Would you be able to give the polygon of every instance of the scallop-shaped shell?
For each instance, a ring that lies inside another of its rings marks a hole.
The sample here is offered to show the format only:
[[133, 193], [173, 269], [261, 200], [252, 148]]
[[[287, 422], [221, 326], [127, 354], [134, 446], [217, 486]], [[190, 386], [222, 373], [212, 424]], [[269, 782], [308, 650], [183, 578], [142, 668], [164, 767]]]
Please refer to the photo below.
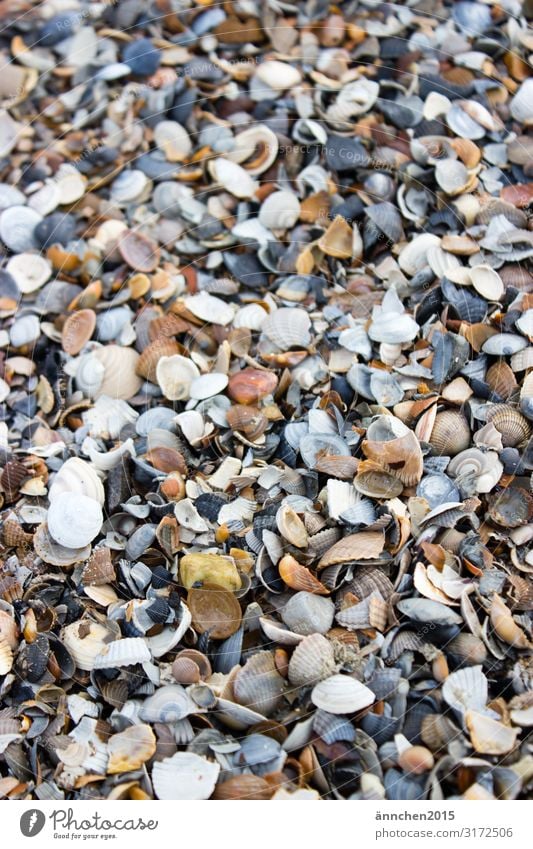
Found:
[[527, 441], [531, 435], [532, 430], [530, 422], [526, 419], [524, 415], [514, 408], [508, 405], [501, 404], [497, 404], [487, 408], [487, 420], [493, 424], [496, 429], [501, 435], [502, 439], [502, 443], [504, 447], [512, 447], [519, 446]]
[[90, 556], [91, 551], [90, 544], [79, 548], [70, 548], [62, 546], [53, 539], [45, 522], [36, 529], [33, 539], [33, 544], [36, 554], [45, 562], [56, 566], [65, 567], [71, 566], [75, 563], [85, 560]]
[[304, 309], [296, 308], [281, 308], [271, 313], [263, 322], [261, 328], [263, 334], [281, 350], [286, 351], [292, 347], [305, 348], [310, 344], [311, 340], [310, 330], [311, 322], [308, 314]]
[[71, 457], [61, 467], [54, 477], [52, 484], [49, 490], [49, 499], [51, 504], [61, 493], [75, 493], [83, 495], [96, 501], [103, 507], [105, 499], [103, 484], [92, 466], [81, 458]]
[[318, 565], [319, 570], [338, 563], [351, 562], [357, 562], [363, 560], [373, 560], [379, 557], [384, 547], [385, 542], [383, 534], [378, 531], [361, 531], [361, 532], [344, 537], [332, 546], [321, 559]]
[[336, 666], [333, 647], [330, 641], [317, 632], [306, 637], [295, 648], [289, 661], [288, 676], [290, 683], [295, 687], [303, 687], [313, 685], [320, 681], [333, 675], [336, 670]]
[[0, 608], [0, 638], [4, 640], [13, 651], [18, 645], [19, 630], [14, 618], [5, 611]]
[[68, 354], [72, 356], [78, 355], [92, 336], [96, 325], [96, 316], [93, 310], [89, 309], [82, 309], [74, 313], [67, 318], [63, 326], [62, 335], [62, 346], [64, 351]]
[[421, 727], [420, 735], [424, 743], [434, 752], [444, 749], [452, 740], [456, 740], [460, 735], [459, 730], [450, 718], [441, 714], [430, 714], [423, 717]]
[[386, 627], [387, 623], [388, 606], [378, 591], [374, 591], [369, 597], [358, 603], [342, 610], [336, 615], [336, 620], [338, 624], [350, 630], [354, 630], [370, 628], [374, 628], [380, 631], [384, 631]]
[[22, 294], [30, 294], [41, 288], [50, 278], [52, 274], [52, 267], [49, 261], [44, 257], [36, 253], [21, 253], [10, 258], [6, 266], [6, 271], [12, 276], [16, 283], [19, 290]]
[[107, 769], [108, 774], [119, 774], [138, 769], [153, 756], [156, 750], [156, 739], [153, 731], [148, 725], [136, 724], [110, 737], [107, 744], [108, 748], [109, 758]]
[[471, 432], [467, 421], [464, 415], [458, 411], [452, 410], [446, 410], [437, 414], [429, 442], [437, 455], [442, 456], [454, 456], [469, 447], [470, 442]]
[[116, 637], [117, 633], [108, 626], [89, 620], [79, 620], [66, 626], [61, 633], [61, 639], [79, 669], [89, 671], [93, 669], [96, 659]]
[[468, 665], [476, 665], [483, 664], [487, 657], [487, 650], [482, 640], [473, 634], [464, 632], [459, 634], [446, 645], [446, 652], [450, 653], [460, 660], [461, 664]]
[[291, 597], [281, 612], [282, 620], [292, 632], [306, 636], [316, 633], [325, 634], [331, 628], [335, 610], [334, 604], [330, 599], [307, 592], [301, 591]]
[[7, 675], [13, 667], [13, 652], [7, 641], [2, 637], [0, 637], [0, 675]]
[[315, 577], [311, 571], [301, 564], [291, 555], [285, 555], [280, 560], [278, 566], [280, 576], [286, 585], [295, 590], [309, 592], [321, 595], [329, 595], [329, 590]]
[[485, 378], [486, 382], [492, 391], [494, 393], [505, 399], [509, 398], [517, 388], [517, 382], [513, 372], [509, 365], [505, 362], [500, 360], [492, 365], [487, 371]]
[[263, 307], [258, 304], [249, 304], [240, 308], [236, 314], [233, 323], [233, 328], [244, 328], [256, 331], [261, 330], [264, 322], [269, 314]]
[[468, 710], [484, 711], [488, 696], [488, 683], [480, 665], [463, 668], [450, 674], [446, 679], [442, 688], [442, 695], [446, 703], [457, 712], [462, 715]]
[[160, 356], [156, 364], [156, 378], [163, 394], [168, 400], [188, 400], [190, 387], [193, 380], [200, 376], [200, 372], [194, 362], [190, 359], [177, 354]]
[[61, 545], [67, 548], [79, 549], [89, 544], [100, 532], [103, 522], [103, 514], [99, 503], [93, 499], [80, 493], [61, 492], [52, 500], [47, 517], [48, 529], [53, 539]]
[[183, 687], [179, 684], [171, 684], [159, 688], [143, 702], [139, 710], [139, 719], [149, 723], [175, 723], [194, 713], [200, 712], [198, 707]]
[[386, 471], [390, 471], [406, 485], [410, 487], [421, 480], [423, 468], [423, 460], [420, 445], [413, 431], [409, 430], [397, 417], [383, 415], [374, 419], [367, 430], [366, 439], [362, 444], [362, 450], [369, 459], [383, 466]]
[[184, 160], [188, 156], [192, 149], [192, 143], [189, 135], [185, 129], [176, 121], [164, 120], [157, 123], [154, 129], [154, 141], [157, 146], [164, 154], [166, 159], [171, 162], [179, 162]]
[[178, 752], [171, 757], [155, 763], [152, 772], [152, 781], [155, 793], [159, 800], [207, 800], [211, 795], [215, 787], [220, 770], [220, 765], [192, 752]]
[[136, 373], [141, 376], [155, 383], [157, 379], [156, 375], [158, 362], [162, 357], [169, 358], [173, 357], [179, 353], [179, 347], [175, 339], [171, 337], [160, 337], [148, 345], [141, 354], [136, 364]]
[[148, 273], [153, 271], [158, 267], [160, 259], [160, 249], [154, 241], [148, 237], [137, 231], [131, 230], [125, 230], [119, 238], [118, 246], [120, 254], [129, 267], [139, 272]]
[[146, 662], [151, 660], [151, 653], [144, 639], [137, 637], [119, 639], [104, 647], [95, 660], [93, 669], [100, 669], [119, 668]]
[[355, 679], [347, 675], [336, 674], [318, 683], [313, 689], [311, 696], [311, 700], [316, 707], [333, 714], [351, 714], [366, 708], [374, 702], [375, 698], [374, 693], [367, 687]]
[[233, 689], [236, 701], [240, 704], [262, 713], [267, 716], [274, 712], [280, 704], [285, 690], [285, 682], [276, 668], [273, 651], [260, 651], [250, 657], [246, 664], [238, 672], [233, 681]]

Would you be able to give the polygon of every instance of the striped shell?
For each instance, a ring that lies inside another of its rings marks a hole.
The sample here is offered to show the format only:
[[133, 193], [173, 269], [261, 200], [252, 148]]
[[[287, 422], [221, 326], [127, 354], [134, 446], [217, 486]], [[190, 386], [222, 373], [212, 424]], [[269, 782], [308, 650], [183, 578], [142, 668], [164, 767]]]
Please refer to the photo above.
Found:
[[285, 688], [285, 682], [276, 668], [273, 651], [260, 651], [252, 656], [238, 672], [233, 682], [233, 689], [236, 701], [240, 704], [262, 713], [267, 716], [277, 709], [281, 702]]
[[292, 596], [281, 612], [283, 621], [291, 631], [305, 636], [316, 633], [325, 634], [331, 627], [334, 615], [334, 605], [331, 599], [301, 591]]
[[487, 409], [487, 420], [493, 424], [496, 429], [501, 435], [502, 439], [502, 443], [504, 447], [513, 447], [518, 446], [527, 441], [531, 435], [531, 425], [524, 415], [509, 405], [497, 404]]
[[372, 704], [375, 699], [374, 693], [367, 687], [355, 679], [347, 675], [336, 674], [318, 683], [314, 688], [311, 694], [311, 700], [316, 707], [333, 714], [350, 714], [363, 709]]
[[429, 442], [437, 456], [454, 456], [469, 446], [471, 434], [469, 425], [464, 415], [458, 411], [452, 410], [446, 410], [437, 414]]
[[333, 646], [327, 638], [317, 633], [305, 637], [302, 641], [294, 650], [289, 662], [288, 675], [290, 683], [296, 687], [300, 687], [312, 685], [332, 675], [336, 669]]

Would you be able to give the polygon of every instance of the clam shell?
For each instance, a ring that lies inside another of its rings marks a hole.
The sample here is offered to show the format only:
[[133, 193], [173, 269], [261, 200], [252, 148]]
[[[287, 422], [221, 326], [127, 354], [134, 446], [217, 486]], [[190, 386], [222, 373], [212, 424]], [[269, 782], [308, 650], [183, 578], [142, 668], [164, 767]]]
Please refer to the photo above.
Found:
[[497, 356], [507, 356], [514, 355], [527, 347], [528, 343], [524, 337], [517, 334], [503, 332], [490, 336], [483, 344], [481, 349], [484, 353]]
[[103, 522], [103, 514], [99, 503], [92, 498], [77, 492], [61, 492], [56, 495], [51, 503], [47, 516], [48, 530], [54, 541], [67, 548], [79, 549], [89, 544], [100, 532]]
[[86, 344], [91, 338], [96, 325], [96, 316], [93, 310], [89, 309], [82, 309], [69, 316], [65, 322], [62, 333], [62, 342], [63, 350], [68, 354], [72, 356], [79, 354]]
[[181, 584], [187, 589], [198, 583], [213, 583], [232, 591], [240, 590], [242, 583], [235, 562], [230, 558], [219, 555], [195, 553], [186, 555], [181, 558], [179, 566], [179, 573]]
[[387, 624], [388, 605], [383, 599], [378, 591], [374, 591], [373, 593], [361, 602], [348, 607], [336, 614], [336, 620], [338, 624], [350, 630], [374, 628], [380, 631], [384, 631]]
[[313, 575], [311, 571], [301, 564], [291, 555], [286, 555], [278, 562], [278, 568], [280, 576], [286, 585], [295, 590], [300, 591], [305, 591], [321, 595], [329, 595], [329, 590]]
[[151, 660], [151, 653], [145, 641], [141, 638], [126, 638], [117, 640], [102, 648], [98, 655], [95, 659], [93, 669], [99, 669], [120, 668], [126, 666], [134, 665], [138, 663], [144, 663]]
[[171, 757], [155, 763], [152, 772], [152, 781], [155, 793], [159, 800], [206, 800], [211, 796], [215, 787], [220, 770], [220, 765], [205, 758], [190, 752], [178, 752]]
[[180, 162], [188, 156], [192, 149], [192, 143], [188, 133], [177, 121], [163, 120], [156, 124], [154, 131], [154, 141], [158, 148], [164, 153], [167, 160], [171, 162]]
[[385, 541], [382, 533], [378, 531], [361, 531], [361, 532], [347, 536], [340, 540], [331, 547], [321, 559], [318, 565], [319, 570], [335, 564], [353, 561], [368, 560], [373, 560], [379, 557], [383, 550]]
[[423, 459], [419, 443], [414, 433], [407, 428], [400, 420], [392, 416], [378, 416], [371, 424], [367, 430], [366, 439], [362, 444], [362, 450], [369, 459], [383, 466], [386, 471], [390, 471], [406, 485], [411, 486], [419, 482], [422, 476], [423, 466]]
[[152, 382], [157, 382], [157, 368], [159, 361], [163, 357], [167, 359], [178, 355], [179, 348], [175, 339], [170, 337], [160, 337], [152, 342], [143, 350], [136, 363], [136, 373], [141, 376]]
[[97, 398], [103, 395], [109, 396], [114, 399], [127, 400], [133, 397], [139, 390], [142, 384], [141, 378], [136, 374], [136, 370], [139, 354], [133, 349], [116, 345], [107, 345], [80, 357], [78, 361], [76, 373], [76, 384], [83, 393], [89, 397]]
[[472, 285], [476, 292], [489, 301], [498, 301], [503, 297], [504, 291], [504, 285], [498, 273], [488, 265], [481, 264], [472, 268], [470, 272], [470, 277]]
[[273, 653], [268, 651], [260, 651], [253, 655], [238, 672], [233, 681], [233, 689], [236, 701], [240, 704], [268, 716], [277, 709], [281, 702], [285, 689], [285, 681], [277, 671]]
[[263, 777], [250, 774], [244, 774], [240, 775], [236, 775], [218, 784], [215, 789], [212, 798], [216, 800], [268, 800], [272, 796], [273, 790], [269, 784]]
[[6, 266], [6, 270], [16, 282], [19, 291], [23, 294], [30, 294], [41, 288], [50, 278], [52, 274], [52, 267], [49, 261], [44, 257], [36, 253], [21, 253], [10, 258]]
[[208, 163], [208, 168], [213, 178], [225, 189], [236, 197], [241, 198], [254, 198], [259, 185], [250, 175], [246, 170], [236, 163], [223, 157], [220, 157]]
[[497, 404], [487, 408], [486, 418], [496, 429], [501, 434], [503, 447], [510, 447], [520, 446], [528, 440], [532, 431], [530, 423], [519, 411], [510, 406], [501, 404]]
[[234, 147], [226, 154], [227, 158], [242, 165], [251, 176], [256, 176], [268, 170], [275, 160], [279, 149], [279, 143], [276, 135], [270, 128], [263, 124], [258, 124], [245, 129], [234, 138]]
[[142, 704], [139, 710], [139, 719], [149, 723], [175, 723], [194, 713], [199, 712], [199, 708], [182, 686], [178, 684], [171, 684], [159, 688], [153, 695], [148, 697]]
[[446, 410], [437, 414], [429, 441], [435, 453], [441, 456], [454, 456], [469, 447], [471, 435], [470, 428], [464, 415], [458, 411], [452, 410]]
[[442, 687], [442, 695], [446, 703], [459, 714], [463, 716], [469, 709], [484, 712], [488, 696], [488, 683], [481, 666], [470, 666], [452, 673], [447, 677]]
[[272, 372], [264, 371], [252, 368], [245, 368], [245, 369], [232, 375], [229, 380], [228, 393], [233, 400], [239, 404], [256, 404], [265, 397], [272, 394], [276, 388], [278, 383], [278, 377]]
[[287, 504], [283, 504], [278, 510], [276, 514], [276, 521], [277, 527], [281, 535], [289, 542], [293, 545], [299, 548], [306, 548], [308, 543], [308, 536], [304, 524], [295, 511]]
[[138, 232], [131, 230], [125, 230], [119, 239], [118, 246], [120, 254], [129, 267], [139, 272], [149, 273], [153, 271], [158, 267], [160, 260], [160, 250], [156, 243], [151, 239]]
[[79, 669], [89, 671], [93, 669], [97, 658], [116, 637], [117, 635], [109, 626], [88, 620], [80, 620], [67, 625], [61, 633], [61, 639]]
[[265, 227], [271, 230], [283, 230], [291, 228], [295, 225], [298, 220], [300, 212], [300, 203], [295, 194], [289, 191], [277, 191], [269, 195], [262, 205], [259, 214], [259, 221]]
[[199, 292], [199, 293], [186, 298], [184, 302], [188, 311], [198, 318], [207, 322], [225, 326], [232, 322], [235, 312], [233, 306], [212, 295], [204, 291]]
[[359, 681], [346, 675], [336, 674], [316, 684], [311, 693], [311, 700], [315, 706], [334, 715], [355, 713], [367, 707], [373, 703], [375, 699], [374, 693]]
[[466, 633], [461, 633], [449, 642], [445, 650], [460, 659], [461, 663], [469, 666], [483, 664], [487, 657], [487, 650], [482, 640], [478, 637], [472, 634]]
[[403, 490], [403, 483], [395, 476], [388, 472], [384, 471], [380, 465], [372, 461], [364, 461], [359, 464], [356, 476], [353, 483], [356, 490], [363, 495], [379, 499], [393, 498], [401, 494]]
[[474, 750], [479, 753], [493, 755], [501, 755], [506, 754], [514, 748], [519, 729], [510, 727], [474, 710], [467, 710], [464, 717]]
[[34, 232], [35, 228], [42, 220], [41, 216], [34, 210], [24, 206], [12, 206], [2, 212], [0, 216], [0, 237], [4, 243], [13, 253], [18, 254], [33, 250], [39, 247]]
[[287, 351], [292, 347], [305, 348], [310, 344], [311, 340], [310, 330], [311, 326], [310, 318], [305, 310], [296, 307], [294, 308], [281, 308], [268, 315], [261, 325], [261, 329], [264, 335], [279, 348], [283, 351]]
[[71, 566], [75, 563], [85, 560], [90, 556], [91, 550], [90, 545], [83, 546], [82, 548], [68, 548], [61, 545], [54, 540], [49, 532], [47, 525], [44, 523], [37, 528], [34, 535], [33, 542], [36, 554], [45, 562], [56, 566], [65, 567]]
[[[52, 484], [49, 489], [49, 500], [51, 504], [61, 493], [76, 493], [92, 499], [104, 507], [105, 495], [103, 484], [93, 468], [90, 464], [78, 457], [70, 457], [61, 467], [54, 477]], [[83, 547], [82, 543], [76, 547]]]
[[334, 220], [320, 238], [318, 242], [318, 247], [327, 255], [339, 259], [347, 259], [352, 257], [353, 251], [353, 232], [351, 227], [342, 216], [336, 216]]
[[156, 750], [156, 738], [152, 729], [147, 725], [137, 724], [111, 736], [107, 743], [109, 758], [107, 769], [108, 774], [119, 774], [138, 769], [153, 756]]
[[447, 625], [462, 624], [462, 617], [457, 613], [451, 610], [442, 603], [430, 599], [422, 598], [412, 598], [399, 601], [396, 606], [398, 610], [406, 615], [412, 621], [425, 623], [432, 622], [438, 625]]
[[330, 641], [320, 634], [316, 633], [303, 638], [293, 651], [288, 668], [288, 677], [291, 684], [295, 687], [301, 687], [310, 686], [332, 675], [336, 670], [336, 666], [333, 647]]
[[0, 675], [7, 675], [13, 667], [13, 652], [6, 640], [2, 637], [0, 637]]
[[316, 633], [325, 634], [332, 626], [335, 608], [333, 603], [330, 599], [307, 592], [301, 591], [290, 598], [281, 613], [283, 621], [290, 631], [306, 636]]
[[225, 639], [235, 633], [240, 627], [242, 615], [238, 599], [228, 590], [213, 583], [204, 583], [201, 589], [192, 587], [188, 592], [187, 603], [191, 613], [193, 626], [198, 633], [208, 632], [213, 639]]

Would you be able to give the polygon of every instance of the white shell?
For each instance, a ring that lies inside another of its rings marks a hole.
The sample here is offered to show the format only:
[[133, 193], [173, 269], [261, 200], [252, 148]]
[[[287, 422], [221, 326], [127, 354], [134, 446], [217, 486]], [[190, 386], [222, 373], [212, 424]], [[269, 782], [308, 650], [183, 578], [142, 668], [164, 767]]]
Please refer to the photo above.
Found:
[[319, 681], [331, 676], [335, 671], [336, 667], [333, 647], [330, 641], [320, 634], [314, 634], [304, 638], [296, 647], [292, 654], [289, 662], [288, 675], [290, 683], [296, 687], [300, 687], [314, 685]]
[[310, 334], [311, 322], [309, 316], [306, 311], [300, 308], [289, 308], [277, 309], [267, 317], [261, 328], [265, 336], [279, 348], [284, 351], [292, 347], [306, 348], [310, 344], [311, 338]]
[[53, 539], [61, 545], [67, 548], [79, 549], [88, 544], [99, 534], [103, 523], [103, 514], [99, 503], [93, 499], [79, 493], [61, 492], [55, 497], [50, 506], [47, 519], [48, 529]]
[[85, 424], [89, 426], [89, 435], [95, 438], [112, 439], [117, 440], [121, 431], [127, 424], [134, 424], [139, 416], [138, 412], [131, 407], [123, 400], [115, 399], [105, 395], [101, 395], [92, 407], [81, 415]]
[[93, 669], [96, 657], [104, 650], [113, 636], [112, 632], [102, 624], [88, 620], [79, 620], [66, 626], [61, 633], [61, 639], [65, 646], [72, 656], [78, 668], [85, 671], [89, 671]]
[[19, 290], [23, 294], [29, 294], [41, 288], [50, 278], [52, 274], [52, 267], [49, 261], [44, 257], [38, 254], [25, 252], [12, 257], [9, 260], [6, 267], [7, 272], [14, 278]]
[[197, 294], [188, 297], [184, 299], [185, 307], [194, 315], [204, 321], [225, 326], [233, 320], [234, 312], [234, 307], [218, 298], [211, 295], [208, 292], [202, 291]]
[[245, 169], [236, 163], [222, 157], [220, 157], [215, 160], [210, 162], [208, 167], [214, 179], [225, 189], [238, 198], [253, 198], [259, 186], [259, 185], [249, 174]]
[[72, 457], [67, 460], [55, 475], [49, 491], [49, 499], [51, 503], [62, 493], [77, 493], [93, 499], [103, 506], [105, 501], [104, 487], [100, 479], [91, 465], [80, 458]]
[[264, 322], [268, 315], [268, 312], [258, 304], [249, 304], [239, 309], [235, 316], [233, 323], [233, 328], [248, 328], [257, 331], [261, 330]]
[[315, 633], [325, 634], [331, 628], [335, 610], [334, 603], [328, 598], [301, 591], [291, 597], [281, 612], [283, 621], [291, 631], [305, 636]]
[[171, 757], [155, 763], [152, 772], [152, 781], [157, 798], [161, 800], [205, 800], [210, 797], [215, 787], [220, 770], [220, 765], [193, 753], [187, 752], [178, 752]]
[[139, 714], [140, 719], [152, 723], [166, 722], [171, 723], [179, 721], [194, 713], [199, 712], [199, 708], [182, 685], [178, 684], [172, 684], [158, 688], [153, 695], [147, 698], [140, 707]]
[[533, 120], [533, 79], [526, 79], [522, 84], [512, 99], [510, 105], [511, 114], [514, 119], [525, 124], [530, 124]]
[[294, 193], [289, 191], [277, 191], [269, 195], [265, 200], [261, 207], [259, 214], [259, 221], [265, 227], [271, 230], [284, 230], [293, 227], [298, 220], [300, 212], [300, 202]]
[[191, 399], [198, 400], [204, 400], [220, 393], [225, 389], [229, 381], [228, 375], [217, 372], [211, 372], [211, 373], [199, 376], [192, 381], [189, 392]]
[[311, 699], [315, 706], [330, 713], [337, 714], [349, 714], [363, 709], [373, 703], [375, 699], [374, 693], [367, 687], [355, 679], [345, 675], [336, 674], [318, 683], [314, 688], [311, 694]]
[[284, 91], [298, 84], [301, 80], [301, 73], [294, 65], [274, 60], [268, 60], [261, 63], [258, 67], [255, 74], [256, 78], [275, 91]]
[[156, 378], [163, 394], [168, 400], [188, 400], [191, 382], [201, 375], [195, 363], [190, 359], [176, 354], [171, 356], [164, 356], [159, 359], [156, 368]]
[[255, 158], [255, 154], [258, 147], [262, 146], [267, 153], [263, 160], [257, 162], [251, 167], [245, 167], [251, 176], [256, 176], [267, 170], [275, 162], [279, 148], [279, 143], [276, 135], [270, 128], [263, 124], [258, 124], [244, 130], [235, 137], [235, 143], [233, 149], [226, 154], [227, 159], [240, 164], [250, 159]]
[[144, 639], [140, 638], [127, 638], [117, 640], [104, 647], [95, 660], [93, 669], [98, 669], [117, 668], [146, 662], [151, 660], [151, 654]]
[[470, 272], [470, 278], [474, 289], [485, 299], [491, 301], [498, 301], [503, 297], [504, 291], [504, 284], [499, 274], [488, 265], [481, 264], [472, 268]]
[[488, 682], [481, 665], [464, 668], [450, 674], [446, 679], [442, 687], [442, 695], [446, 703], [460, 714], [464, 714], [468, 709], [484, 712], [488, 696]]
[[192, 143], [188, 133], [177, 121], [165, 120], [159, 122], [154, 129], [154, 141], [158, 148], [163, 151], [167, 160], [171, 162], [179, 161], [187, 157], [192, 149]]

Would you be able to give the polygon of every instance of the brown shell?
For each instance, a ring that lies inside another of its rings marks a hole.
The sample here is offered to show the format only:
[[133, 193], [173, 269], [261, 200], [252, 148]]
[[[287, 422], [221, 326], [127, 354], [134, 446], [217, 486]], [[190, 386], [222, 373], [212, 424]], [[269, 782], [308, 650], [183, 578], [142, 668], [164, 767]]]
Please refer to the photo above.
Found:
[[272, 372], [251, 368], [245, 368], [245, 369], [232, 375], [229, 380], [228, 391], [231, 398], [239, 404], [243, 404], [247, 405], [254, 404], [265, 397], [273, 393], [277, 386], [278, 382], [277, 376]]
[[150, 343], [142, 352], [137, 362], [136, 369], [136, 373], [154, 383], [157, 383], [156, 370], [157, 364], [160, 358], [164, 356], [171, 356], [179, 353], [179, 346], [175, 339], [168, 337], [161, 337]]
[[502, 527], [507, 528], [515, 528], [528, 523], [533, 515], [533, 495], [524, 488], [516, 487], [510, 487], [500, 492], [492, 494], [489, 498], [489, 505], [488, 514], [493, 522]]
[[259, 776], [248, 774], [234, 776], [216, 786], [211, 798], [215, 800], [269, 800], [276, 788], [271, 787], [265, 779]]
[[279, 574], [286, 585], [295, 590], [308, 592], [321, 595], [329, 595], [329, 590], [313, 575], [311, 571], [301, 564], [291, 555], [286, 555], [280, 559], [278, 566]]
[[12, 576], [5, 575], [7, 576], [0, 578], [0, 597], [9, 603], [13, 603], [13, 602], [21, 599], [23, 595], [23, 589], [20, 583]]
[[201, 679], [199, 667], [195, 661], [188, 657], [180, 657], [175, 659], [172, 665], [172, 674], [176, 681], [181, 684], [186, 686], [192, 684], [199, 683]]
[[223, 587], [210, 583], [206, 583], [200, 588], [191, 588], [188, 593], [187, 603], [191, 613], [194, 627], [199, 633], [209, 632], [210, 636], [215, 639], [225, 639], [237, 631], [242, 621], [242, 612], [237, 598], [228, 590]]
[[482, 640], [472, 634], [466, 633], [460, 633], [446, 645], [446, 651], [459, 658], [463, 664], [471, 665], [475, 665], [484, 663], [487, 657], [487, 650]]
[[353, 483], [357, 491], [364, 495], [375, 498], [382, 499], [389, 499], [400, 495], [404, 488], [400, 479], [391, 473], [384, 470], [380, 464], [370, 460], [360, 462], [357, 473]]
[[319, 570], [334, 564], [353, 561], [366, 560], [372, 560], [378, 558], [383, 550], [385, 541], [384, 536], [381, 532], [365, 531], [345, 537], [332, 546], [328, 552], [322, 557], [318, 565]]
[[27, 546], [31, 544], [34, 536], [30, 533], [26, 533], [18, 522], [13, 519], [7, 519], [3, 522], [2, 533], [2, 540], [7, 547]]
[[226, 417], [229, 425], [233, 431], [239, 431], [252, 441], [262, 435], [266, 430], [269, 423], [267, 417], [262, 414], [256, 407], [241, 405], [236, 405], [227, 410]]
[[209, 660], [205, 654], [195, 649], [183, 649], [177, 654], [176, 659], [187, 658], [193, 661], [197, 666], [200, 672], [201, 679], [208, 679], [212, 674], [212, 669]]
[[118, 247], [123, 260], [133, 269], [137, 271], [147, 273], [155, 270], [159, 264], [160, 258], [160, 250], [156, 243], [151, 239], [136, 231], [128, 230], [122, 234], [119, 242]]
[[439, 456], [454, 456], [469, 447], [471, 434], [469, 425], [465, 417], [461, 412], [454, 410], [446, 410], [437, 414], [431, 435], [430, 442], [435, 454]]
[[181, 318], [171, 313], [165, 315], [154, 319], [150, 323], [148, 333], [150, 341], [154, 341], [162, 336], [166, 337], [170, 337], [185, 333], [189, 330], [189, 324]]
[[489, 368], [486, 374], [486, 382], [492, 391], [501, 397], [505, 399], [509, 398], [517, 388], [517, 382], [513, 372], [509, 365], [503, 361], [498, 361]]
[[318, 457], [313, 468], [317, 471], [342, 480], [352, 480], [356, 473], [359, 462], [355, 457], [349, 456], [326, 454]]
[[503, 447], [516, 447], [527, 441], [531, 435], [531, 426], [528, 420], [519, 411], [508, 405], [504, 404], [497, 404], [487, 409], [487, 420], [492, 423], [501, 435]]
[[392, 582], [382, 570], [373, 566], [361, 566], [355, 571], [351, 580], [342, 587], [347, 591], [351, 592], [362, 600], [367, 597], [377, 590], [386, 601], [390, 598], [394, 590]]
[[365, 440], [362, 444], [362, 450], [367, 458], [382, 466], [385, 471], [389, 472], [399, 479], [405, 486], [412, 486], [419, 482], [422, 476], [423, 468], [423, 458], [419, 442], [414, 432], [410, 431], [403, 436], [384, 442]]
[[19, 492], [20, 487], [26, 479], [32, 476], [32, 472], [27, 469], [25, 465], [16, 460], [10, 460], [5, 465], [0, 476], [0, 482], [4, 492], [7, 501], [11, 501], [15, 500]]
[[86, 586], [99, 586], [114, 582], [116, 579], [116, 573], [111, 558], [111, 550], [104, 546], [93, 551], [89, 559], [87, 564], [84, 568], [81, 576], [82, 584]]
[[64, 351], [71, 356], [76, 356], [91, 338], [93, 334], [96, 324], [96, 316], [93, 310], [89, 309], [83, 309], [74, 313], [67, 318], [63, 326], [62, 333], [62, 346]]

